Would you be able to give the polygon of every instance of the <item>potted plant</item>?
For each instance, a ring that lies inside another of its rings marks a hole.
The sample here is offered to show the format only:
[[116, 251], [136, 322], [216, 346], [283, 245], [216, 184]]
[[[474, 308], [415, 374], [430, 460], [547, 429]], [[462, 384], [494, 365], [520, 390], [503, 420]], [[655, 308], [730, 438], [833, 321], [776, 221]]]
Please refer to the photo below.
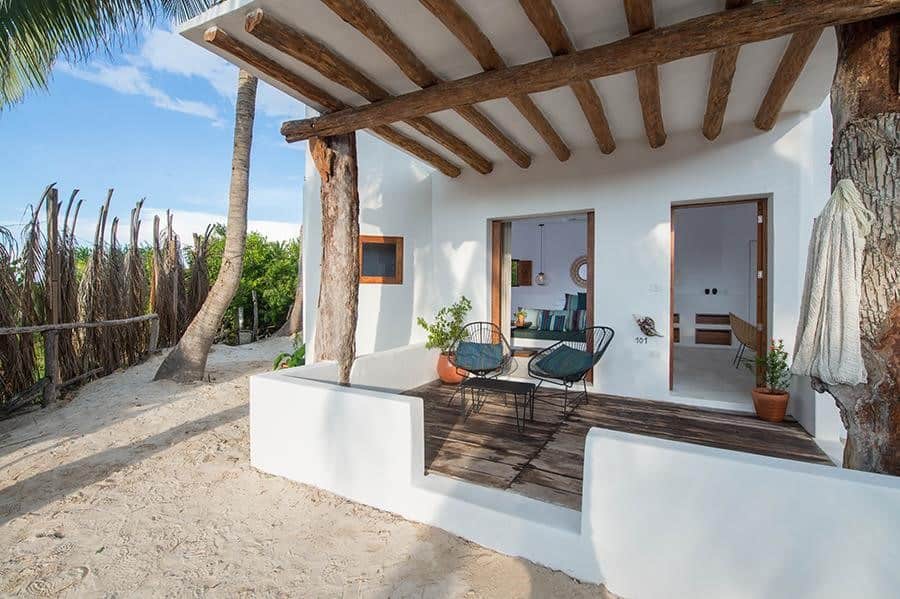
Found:
[[784, 349], [783, 341], [772, 339], [767, 353], [759, 356], [755, 360], [757, 368], [763, 368], [765, 386], [755, 388], [752, 392], [752, 396], [756, 413], [759, 418], [772, 422], [781, 422], [784, 418], [790, 396], [788, 390], [791, 380], [791, 373], [787, 362], [788, 356]]
[[519, 307], [515, 313], [515, 323], [517, 327], [525, 327], [527, 312], [521, 307]]
[[421, 316], [417, 320], [418, 324], [425, 329], [428, 334], [425, 348], [432, 349], [438, 348], [441, 352], [438, 360], [437, 369], [438, 376], [442, 382], [450, 384], [459, 384], [464, 378], [451, 363], [449, 359], [452, 346], [462, 335], [466, 316], [472, 308], [471, 301], [463, 295], [456, 303], [442, 308], [438, 311], [432, 324], [428, 324]]

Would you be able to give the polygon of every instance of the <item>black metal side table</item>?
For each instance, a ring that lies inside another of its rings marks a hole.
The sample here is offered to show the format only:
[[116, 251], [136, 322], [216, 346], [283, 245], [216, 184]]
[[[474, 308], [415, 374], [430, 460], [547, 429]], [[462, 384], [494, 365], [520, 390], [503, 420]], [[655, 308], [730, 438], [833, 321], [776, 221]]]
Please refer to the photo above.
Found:
[[[472, 391], [472, 411], [478, 412], [484, 404], [486, 393], [502, 394], [505, 395], [513, 395], [516, 418], [516, 427], [519, 432], [524, 432], [526, 417], [534, 420], [534, 395], [536, 386], [532, 383], [491, 378], [477, 377], [470, 377], [461, 382], [459, 389], [461, 396], [461, 412], [465, 420], [468, 416], [466, 405], [466, 390]], [[522, 416], [520, 421], [519, 415], [520, 397], [521, 397]], [[530, 409], [530, 414], [526, 411]]]

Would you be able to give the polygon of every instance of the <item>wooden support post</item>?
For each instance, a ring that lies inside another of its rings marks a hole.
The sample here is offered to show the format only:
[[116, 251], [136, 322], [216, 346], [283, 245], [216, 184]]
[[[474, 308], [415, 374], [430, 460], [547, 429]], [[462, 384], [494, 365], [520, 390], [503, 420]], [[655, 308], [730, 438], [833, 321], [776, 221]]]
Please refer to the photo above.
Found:
[[159, 318], [155, 318], [150, 321], [150, 335], [147, 350], [148, 353], [153, 353], [157, 351], [158, 345], [159, 336], [160, 328], [160, 323]]
[[359, 211], [357, 155], [355, 133], [324, 138], [312, 138], [309, 142], [310, 154], [321, 178], [322, 244], [321, 276], [314, 348], [316, 360], [334, 360], [339, 363], [339, 384], [349, 385], [351, 368], [355, 357], [355, 341], [358, 307], [359, 277]]
[[252, 305], [252, 332], [251, 339], [255, 342], [258, 338], [258, 301], [256, 289], [251, 291]]
[[58, 330], [49, 330], [44, 333], [45, 376], [47, 377], [48, 383], [44, 389], [42, 400], [42, 406], [46, 407], [57, 399], [59, 386], [61, 382], [60, 377], [58, 354]]

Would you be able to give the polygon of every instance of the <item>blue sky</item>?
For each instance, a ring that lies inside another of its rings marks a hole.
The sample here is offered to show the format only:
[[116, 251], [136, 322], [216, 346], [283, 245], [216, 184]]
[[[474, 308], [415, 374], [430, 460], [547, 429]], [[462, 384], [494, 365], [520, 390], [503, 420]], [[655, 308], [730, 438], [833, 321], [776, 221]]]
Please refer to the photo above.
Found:
[[[183, 238], [211, 221], [225, 221], [232, 149], [234, 98], [238, 70], [214, 55], [189, 43], [166, 27], [154, 27], [113, 56], [104, 53], [83, 64], [58, 63], [48, 92], [36, 91], [0, 115], [0, 224], [10, 227], [21, 221], [27, 205], [37, 202], [45, 186], [54, 181], [65, 199], [76, 186], [85, 201], [77, 230], [79, 239], [89, 239], [99, 207], [110, 187], [115, 189], [110, 213], [125, 219], [136, 200], [146, 196], [141, 238], [150, 239], [153, 213], [175, 212], [175, 229]], [[305, 144], [286, 144], [278, 131], [282, 121], [303, 116], [304, 105], [260, 81], [251, 163], [250, 228], [280, 239], [295, 236], [301, 219]]]

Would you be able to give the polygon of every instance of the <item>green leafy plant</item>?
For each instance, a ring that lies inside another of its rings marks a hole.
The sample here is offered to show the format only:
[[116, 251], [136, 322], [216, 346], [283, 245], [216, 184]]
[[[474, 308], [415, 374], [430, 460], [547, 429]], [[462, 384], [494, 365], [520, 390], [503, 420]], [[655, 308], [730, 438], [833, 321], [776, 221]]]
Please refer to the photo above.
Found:
[[790, 386], [791, 376], [788, 360], [788, 355], [784, 348], [783, 340], [772, 339], [767, 353], [756, 357], [755, 364], [757, 369], [762, 368], [764, 373], [764, 380], [766, 392], [772, 394], [786, 394]]
[[520, 307], [515, 311], [514, 315], [517, 320], [520, 318], [524, 320], [527, 316], [527, 312], [524, 308]]
[[276, 357], [273, 364], [273, 370], [296, 367], [305, 365], [305, 345], [298, 334], [293, 336], [294, 349], [292, 353], [282, 352]]
[[463, 295], [455, 304], [441, 308], [436, 314], [434, 323], [429, 324], [421, 316], [417, 320], [418, 324], [428, 333], [426, 348], [430, 349], [439, 348], [442, 354], [447, 354], [454, 342], [461, 337], [467, 314], [471, 311], [472, 305], [470, 300]]

